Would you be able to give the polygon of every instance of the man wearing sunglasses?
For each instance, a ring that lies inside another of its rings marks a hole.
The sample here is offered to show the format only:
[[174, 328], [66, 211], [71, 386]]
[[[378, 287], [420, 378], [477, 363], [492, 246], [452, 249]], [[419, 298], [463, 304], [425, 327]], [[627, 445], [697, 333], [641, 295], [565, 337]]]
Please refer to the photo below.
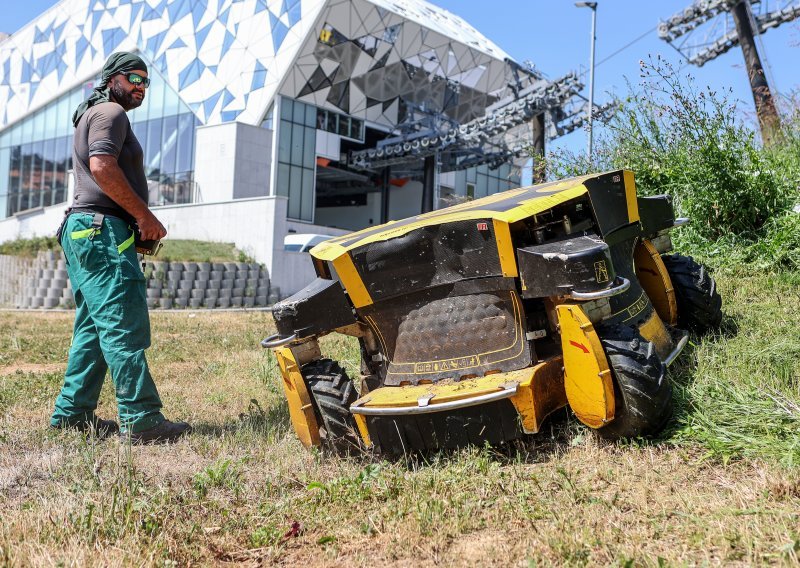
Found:
[[[131, 128], [126, 113], [142, 105], [150, 81], [146, 63], [136, 54], [121, 52], [110, 55], [104, 66], [100, 83], [87, 100], [78, 106], [73, 116], [74, 133], [73, 162], [75, 181], [74, 199], [58, 232], [76, 303], [74, 330], [64, 382], [51, 419], [52, 428], [75, 428], [105, 436], [117, 433], [133, 443], [159, 443], [173, 441], [192, 430], [187, 423], [167, 421], [161, 413], [162, 404], [145, 357], [145, 349], [150, 346], [150, 325], [145, 292], [145, 281], [136, 251], [132, 227], [137, 223], [142, 240], [159, 240], [168, 232], [148, 208], [148, 187], [143, 164], [143, 151]], [[95, 411], [105, 375], [110, 368], [122, 428], [115, 421], [97, 418]]]

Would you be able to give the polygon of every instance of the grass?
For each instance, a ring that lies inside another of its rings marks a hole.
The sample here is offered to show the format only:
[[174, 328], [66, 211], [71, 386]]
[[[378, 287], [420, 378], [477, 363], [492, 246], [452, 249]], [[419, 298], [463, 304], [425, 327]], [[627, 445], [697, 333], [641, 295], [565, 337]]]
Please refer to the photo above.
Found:
[[[194, 240], [168, 239], [162, 240], [163, 246], [156, 259], [165, 261], [208, 262], [253, 262], [252, 258], [237, 249], [233, 243], [222, 243]], [[25, 257], [35, 257], [40, 250], [54, 250], [60, 253], [60, 248], [54, 237], [37, 237], [28, 239], [18, 239], [0, 244], [0, 254]]]
[[[391, 462], [370, 455], [341, 459], [303, 450], [291, 429], [274, 358], [257, 344], [274, 330], [269, 313], [152, 313], [154, 342], [148, 356], [169, 417], [192, 421], [196, 433], [170, 447], [132, 447], [44, 428], [62, 379], [72, 320], [69, 313], [0, 313], [0, 565], [126, 565], [165, 566], [227, 563], [331, 566], [402, 565], [617, 565], [622, 566], [796, 564], [800, 559], [800, 340], [798, 273], [754, 274], [739, 270], [717, 275], [727, 314], [721, 334], [693, 339], [688, 352], [671, 371], [677, 399], [676, 415], [661, 439], [614, 444], [601, 441], [564, 411], [551, 418], [539, 434], [499, 448], [475, 448]], [[323, 352], [341, 360], [351, 375], [358, 370], [358, 346], [346, 337], [323, 338]], [[110, 384], [103, 388], [99, 413], [107, 418], [116, 414]]]
[[171, 260], [192, 262], [226, 262], [231, 261], [252, 262], [252, 259], [237, 249], [233, 243], [221, 243], [192, 240], [171, 239], [167, 238], [163, 242], [163, 246], [158, 256], [158, 260]]

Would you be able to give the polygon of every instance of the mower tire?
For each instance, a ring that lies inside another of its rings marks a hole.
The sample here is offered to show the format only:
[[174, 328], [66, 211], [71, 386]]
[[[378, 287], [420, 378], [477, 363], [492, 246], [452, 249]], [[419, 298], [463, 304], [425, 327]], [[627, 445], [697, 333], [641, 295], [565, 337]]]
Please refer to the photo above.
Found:
[[672, 413], [672, 388], [666, 377], [666, 368], [656, 352], [655, 345], [643, 338], [635, 327], [618, 325], [607, 329], [600, 333], [600, 338], [614, 377], [615, 407], [615, 419], [597, 431], [603, 437], [609, 439], [627, 438], [657, 434], [663, 429]]
[[336, 360], [324, 358], [309, 363], [303, 366], [302, 373], [312, 400], [314, 409], [320, 428], [321, 440], [323, 449], [341, 455], [347, 455], [358, 452], [361, 447], [355, 420], [349, 409], [350, 405], [356, 400], [357, 396], [353, 383]]
[[691, 330], [699, 334], [703, 334], [712, 329], [719, 327], [722, 319], [722, 313], [721, 309], [722, 301], [716, 290], [716, 284], [706, 268], [691, 257], [677, 254], [663, 255], [662, 259], [668, 271], [675, 292], [678, 312], [678, 327]]

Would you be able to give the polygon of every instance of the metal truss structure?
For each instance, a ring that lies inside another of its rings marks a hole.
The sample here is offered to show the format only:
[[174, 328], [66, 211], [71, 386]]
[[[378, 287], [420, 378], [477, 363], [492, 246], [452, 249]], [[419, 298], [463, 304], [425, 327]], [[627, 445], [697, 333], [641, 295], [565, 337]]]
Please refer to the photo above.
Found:
[[[489, 107], [485, 115], [459, 125], [437, 113], [429, 114], [418, 108], [409, 113], [410, 119], [399, 135], [379, 141], [375, 148], [350, 152], [347, 165], [360, 170], [373, 170], [415, 162], [429, 156], [437, 155], [441, 171], [454, 171], [485, 164], [495, 167], [528, 153], [530, 146], [530, 122], [536, 115], [545, 114], [549, 123], [547, 138], [551, 140], [579, 128], [586, 119], [586, 105], [573, 104], [583, 86], [575, 73], [570, 73], [554, 81], [546, 81], [539, 75], [533, 75], [534, 82], [525, 88], [513, 89], [513, 94]], [[615, 102], [595, 107], [594, 118], [607, 119], [616, 106]]]
[[[685, 57], [689, 63], [701, 66], [739, 45], [739, 38], [730, 13], [733, 8], [741, 0], [697, 0], [692, 4], [658, 25], [658, 36], [669, 43]], [[753, 30], [759, 34], [800, 17], [800, 2], [796, 0], [774, 0], [770, 3], [765, 0], [750, 0], [753, 12]]]
[[[578, 105], [565, 112], [565, 116], [557, 122], [551, 121], [552, 128], [548, 134], [548, 140], [552, 140], [570, 133], [573, 131], [583, 127], [586, 122], [588, 103], [582, 105]], [[594, 120], [607, 123], [618, 109], [620, 105], [619, 101], [615, 99], [599, 105], [594, 105], [594, 109], [592, 115]]]

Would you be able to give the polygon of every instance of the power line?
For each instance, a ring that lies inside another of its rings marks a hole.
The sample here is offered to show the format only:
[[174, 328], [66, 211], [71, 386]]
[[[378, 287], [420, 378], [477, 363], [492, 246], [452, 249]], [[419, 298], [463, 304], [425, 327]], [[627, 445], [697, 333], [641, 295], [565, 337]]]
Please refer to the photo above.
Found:
[[598, 66], [607, 61], [615, 56], [633, 45], [650, 34], [656, 31], [658, 27], [655, 27], [643, 33], [639, 36], [625, 45], [615, 51], [603, 59], [597, 62], [595, 66]]
[[[602, 59], [595, 64], [595, 68], [599, 66], [635, 44], [657, 30], [657, 26], [649, 30], [648, 30], [618, 49]], [[580, 77], [582, 77], [588, 73], [588, 71], [584, 71], [579, 74]]]

